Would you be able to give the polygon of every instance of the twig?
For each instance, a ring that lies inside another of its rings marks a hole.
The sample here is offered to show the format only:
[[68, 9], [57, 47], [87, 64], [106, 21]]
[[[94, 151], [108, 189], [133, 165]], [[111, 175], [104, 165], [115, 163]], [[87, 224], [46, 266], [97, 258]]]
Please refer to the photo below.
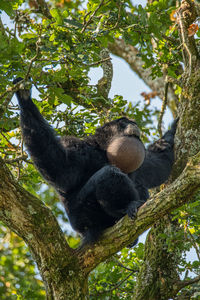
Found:
[[165, 34], [161, 34], [164, 39], [170, 42], [174, 45], [178, 43], [177, 39], [172, 37], [166, 36]]
[[26, 161], [28, 157], [26, 154], [24, 154], [16, 158], [12, 159], [5, 159], [4, 162], [10, 164], [17, 162], [19, 162], [23, 160], [24, 161]]
[[164, 96], [161, 109], [159, 118], [158, 123], [158, 131], [161, 138], [162, 135], [162, 122], [164, 114], [167, 104], [167, 100], [168, 92], [169, 83], [168, 80], [165, 84], [165, 87]]
[[108, 58], [105, 58], [96, 62], [89, 64], [86, 65], [90, 67], [96, 66], [107, 61], [111, 61], [112, 59], [110, 57], [106, 57]]
[[98, 34], [102, 25], [102, 19], [103, 19], [101, 16], [100, 20], [97, 25], [96, 30], [95, 28], [94, 34]]
[[1, 131], [0, 133], [3, 137], [13, 148], [14, 149], [18, 150], [18, 146], [15, 145], [10, 142], [12, 141], [8, 140], [8, 139]]
[[118, 266], [123, 268], [129, 271], [134, 272], [138, 272], [138, 270], [136, 270], [129, 268], [125, 266], [120, 262], [116, 259], [114, 259], [114, 260]]
[[115, 283], [114, 287], [108, 290], [102, 291], [103, 292], [99, 292], [96, 294], [91, 296], [97, 296], [109, 293], [120, 287], [127, 279], [135, 273], [135, 271], [133, 271], [129, 274], [122, 280], [116, 284]]
[[89, 11], [85, 14], [84, 19], [84, 26], [86, 24], [86, 20], [87, 16], [89, 16], [92, 12], [93, 11]]
[[15, 35], [7, 28], [5, 28], [1, 19], [0, 17], [0, 27], [2, 35], [8, 40], [9, 43], [8, 37], [6, 33], [6, 32], [10, 34], [8, 35], [11, 35], [15, 37]]
[[[0, 118], [2, 118], [4, 114], [4, 113], [8, 106], [13, 96], [14, 92], [8, 92], [8, 94], [5, 100], [2, 104], [0, 108], [1, 108], [0, 113]], [[1, 96], [0, 98], [1, 100]]]
[[7, 39], [8, 37], [6, 33], [6, 30], [5, 29], [2, 21], [0, 17], [0, 27], [2, 35]]
[[37, 58], [39, 54], [39, 45], [41, 41], [40, 37], [36, 43], [36, 52], [35, 56], [31, 59], [30, 64], [29, 64], [27, 72], [23, 80], [22, 80], [16, 84], [12, 87], [7, 88], [7, 89], [4, 93], [0, 95], [0, 100], [3, 99], [8, 93], [8, 96], [2, 105], [5, 106], [9, 103], [14, 93], [15, 92], [19, 89], [20, 85], [28, 80], [29, 76], [33, 63]]
[[[63, 61], [63, 59], [59, 60], [56, 60], [54, 61], [50, 59], [40, 58], [35, 61], [50, 62], [52, 64], [66, 64], [68, 61], [64, 59]], [[100, 64], [109, 60], [111, 60], [111, 59], [109, 56], [108, 58], [102, 59], [96, 62], [90, 64], [86, 64], [82, 62], [82, 63], [80, 62], [81, 65], [88, 67], [92, 67]]]
[[121, 15], [121, 3], [120, 1], [119, 7], [117, 19], [116, 23], [111, 29], [111, 30], [116, 29], [119, 23]]
[[41, 43], [41, 39], [39, 38], [36, 43], [36, 52], [35, 56], [31, 59], [28, 69], [27, 74], [25, 76], [24, 81], [27, 81], [29, 77], [29, 76], [33, 63], [37, 58], [39, 54], [39, 44]]
[[185, 29], [183, 23], [183, 18], [184, 17], [180, 16], [179, 21], [180, 28], [182, 39], [182, 44], [186, 51], [188, 55], [189, 59], [189, 74], [191, 74], [192, 64], [192, 55], [188, 46], [188, 43], [186, 39]]
[[91, 15], [87, 22], [85, 24], [81, 31], [82, 34], [84, 32], [91, 21], [92, 19], [95, 15], [99, 9], [104, 3], [104, 0], [101, 0], [100, 4], [98, 6]]
[[182, 89], [183, 86], [181, 82], [182, 81], [175, 78], [168, 76], [167, 75], [166, 80], [169, 84], [170, 83], [175, 84], [181, 87]]
[[114, 287], [107, 292], [109, 292], [114, 290], [120, 286], [131, 276], [135, 273], [135, 271], [131, 271], [133, 272], [129, 272], [131, 273], [128, 275], [122, 280], [118, 283], [114, 285]]

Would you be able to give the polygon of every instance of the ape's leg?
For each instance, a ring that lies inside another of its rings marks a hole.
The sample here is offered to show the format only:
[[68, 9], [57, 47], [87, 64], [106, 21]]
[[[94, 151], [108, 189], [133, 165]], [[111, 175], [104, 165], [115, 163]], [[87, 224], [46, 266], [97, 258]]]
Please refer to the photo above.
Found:
[[107, 213], [112, 216], [117, 217], [121, 217], [127, 213], [129, 217], [133, 218], [136, 216], [137, 210], [143, 203], [140, 201], [138, 193], [133, 183], [125, 173], [121, 172], [118, 168], [111, 166], [106, 166], [99, 171], [96, 175], [95, 179], [96, 185], [96, 199]]
[[109, 165], [102, 168], [93, 175], [82, 189], [79, 194], [79, 198], [83, 205], [84, 201], [85, 202], [92, 206], [91, 202], [87, 200], [93, 197], [93, 201], [97, 202], [103, 210], [107, 214], [116, 218], [120, 218], [126, 214], [132, 217], [136, 216], [137, 208], [141, 206], [142, 202], [140, 200], [136, 189], [135, 188], [133, 183], [127, 175], [121, 172], [118, 168]]
[[133, 183], [126, 174], [122, 173], [118, 168], [108, 165], [96, 172], [88, 181], [78, 194], [78, 200], [72, 209], [72, 213], [73, 217], [70, 220], [74, 229], [82, 233], [84, 238], [83, 243], [92, 243], [96, 241], [104, 229], [114, 225], [120, 218], [127, 214], [132, 218], [136, 217], [137, 210], [143, 203], [139, 198], [137, 191], [135, 188]]

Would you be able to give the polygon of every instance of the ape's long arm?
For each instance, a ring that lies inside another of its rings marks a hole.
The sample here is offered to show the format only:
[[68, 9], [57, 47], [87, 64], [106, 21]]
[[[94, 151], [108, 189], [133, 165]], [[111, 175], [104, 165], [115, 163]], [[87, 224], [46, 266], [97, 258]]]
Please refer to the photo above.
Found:
[[[27, 148], [35, 164], [45, 179], [49, 181], [53, 185], [62, 191], [62, 190], [66, 184], [66, 171], [67, 167], [66, 152], [60, 143], [58, 138], [55, 136], [55, 132], [43, 118], [37, 108], [32, 101], [30, 91], [26, 89], [20, 88], [16, 93], [17, 98], [20, 106], [21, 114], [21, 125], [24, 141]], [[13, 82], [16, 83], [22, 79], [20, 77]]]
[[175, 120], [172, 125], [170, 130], [165, 133], [162, 138], [157, 141], [148, 147], [146, 157], [142, 165], [136, 172], [135, 176], [136, 180], [149, 189], [160, 185], [165, 182], [168, 178], [170, 174], [172, 167], [174, 159], [174, 153], [173, 149], [174, 141], [174, 137], [176, 130], [177, 120]]

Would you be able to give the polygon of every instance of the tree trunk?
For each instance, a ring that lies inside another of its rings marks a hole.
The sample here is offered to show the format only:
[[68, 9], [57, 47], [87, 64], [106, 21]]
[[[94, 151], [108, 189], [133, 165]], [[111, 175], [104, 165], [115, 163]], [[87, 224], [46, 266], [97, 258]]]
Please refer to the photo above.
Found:
[[[198, 153], [200, 146], [200, 120], [199, 116], [200, 104], [200, 62], [198, 53], [193, 36], [188, 38], [188, 27], [194, 20], [196, 16], [193, 2], [182, 1], [180, 8], [177, 12], [178, 16], [178, 20], [181, 24], [180, 28], [180, 39], [184, 45], [183, 53], [185, 66], [185, 70], [179, 83], [182, 89], [178, 110], [179, 122], [175, 140], [176, 160], [173, 170], [171, 181], [177, 178], [183, 170], [189, 158]], [[169, 218], [166, 218], [155, 225], [154, 225], [149, 234], [145, 246], [145, 257], [144, 264], [140, 271], [138, 278], [137, 287], [133, 299], [163, 300], [167, 300], [175, 296], [180, 289], [175, 288], [175, 283], [180, 281], [179, 277], [176, 271], [176, 266], [178, 266], [180, 257], [178, 246], [174, 245], [173, 253], [169, 252], [166, 242], [166, 238], [173, 232], [180, 230], [179, 225], [171, 222]]]
[[180, 260], [180, 251], [174, 251], [172, 252], [168, 250], [167, 238], [172, 235], [177, 228], [176, 225], [172, 224], [167, 216], [165, 216], [164, 220], [158, 223], [152, 227], [147, 237], [147, 240], [145, 244], [145, 253], [144, 264], [141, 269], [138, 278], [134, 299], [141, 300], [166, 300], [170, 298], [173, 293], [173, 286], [175, 282], [180, 280], [179, 276], [177, 272], [177, 266]]
[[[63, 268], [63, 273], [59, 271], [58, 271], [53, 274], [46, 272], [46, 274], [43, 274], [43, 279], [45, 283], [46, 291], [46, 299], [49, 300], [84, 300], [88, 299], [88, 292], [87, 277], [84, 277], [83, 274], [81, 275], [73, 270], [68, 270], [68, 268], [66, 268], [66, 272], [65, 274], [64, 269]], [[67, 273], [68, 273], [67, 277], [66, 274]]]

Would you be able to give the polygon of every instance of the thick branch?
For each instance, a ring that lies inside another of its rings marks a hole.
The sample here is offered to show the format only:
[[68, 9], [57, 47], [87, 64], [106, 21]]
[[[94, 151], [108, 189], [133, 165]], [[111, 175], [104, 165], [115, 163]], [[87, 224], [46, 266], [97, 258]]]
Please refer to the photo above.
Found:
[[[64, 235], [59, 226], [56, 219], [49, 208], [48, 208], [38, 199], [19, 186], [14, 180], [11, 174], [0, 158], [0, 220], [12, 230], [22, 237], [27, 244], [37, 264], [46, 286], [47, 294], [47, 299], [82, 299], [80, 285], [76, 282], [84, 282], [85, 278], [79, 270], [79, 266], [77, 258], [73, 254], [73, 250], [69, 248]], [[77, 292], [77, 297], [71, 298], [67, 296], [67, 289], [73, 290]], [[60, 298], [61, 294], [66, 298]]]
[[98, 243], [93, 247], [81, 250], [79, 253], [79, 258], [86, 271], [89, 272], [101, 262], [135, 240], [136, 238], [164, 215], [169, 213], [174, 209], [189, 201], [200, 187], [200, 152], [196, 156], [192, 157], [181, 175], [170, 185], [165, 189], [155, 196], [156, 197], [147, 201], [139, 210], [135, 221], [130, 220], [127, 216], [122, 219], [114, 226], [105, 232], [105, 233]]

